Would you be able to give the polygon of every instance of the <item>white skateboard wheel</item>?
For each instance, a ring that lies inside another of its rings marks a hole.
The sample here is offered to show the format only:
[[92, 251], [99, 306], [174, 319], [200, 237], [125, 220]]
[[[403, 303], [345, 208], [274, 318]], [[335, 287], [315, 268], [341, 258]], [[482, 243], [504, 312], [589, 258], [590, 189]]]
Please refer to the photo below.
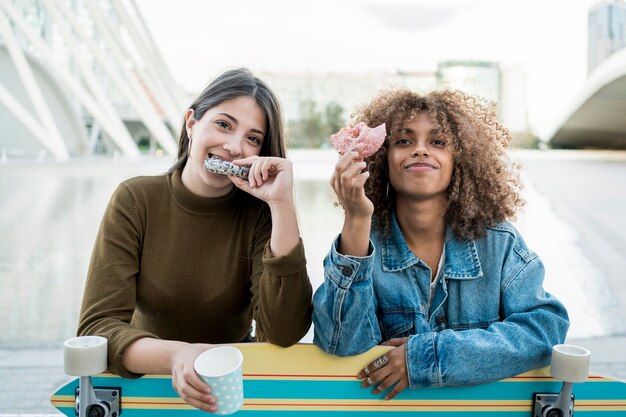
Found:
[[64, 344], [64, 370], [67, 375], [78, 376], [91, 376], [105, 371], [107, 367], [107, 339], [99, 336], [82, 336], [66, 340]]
[[591, 352], [585, 348], [573, 345], [560, 344], [553, 346], [551, 361], [551, 375], [556, 378], [565, 382], [584, 382], [588, 376]]

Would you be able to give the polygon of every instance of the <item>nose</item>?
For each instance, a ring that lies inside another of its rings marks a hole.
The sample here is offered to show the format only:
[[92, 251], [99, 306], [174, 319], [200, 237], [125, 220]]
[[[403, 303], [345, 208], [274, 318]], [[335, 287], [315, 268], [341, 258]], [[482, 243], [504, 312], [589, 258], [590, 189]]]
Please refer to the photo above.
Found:
[[417, 141], [413, 150], [413, 151], [412, 155], [417, 157], [422, 156], [426, 157], [427, 155], [428, 157], [428, 151], [426, 145], [425, 147], [425, 142], [421, 141]]
[[237, 135], [232, 135], [233, 136], [223, 144], [223, 149], [227, 151], [234, 157], [238, 157], [242, 152], [242, 143], [243, 139], [238, 137]]

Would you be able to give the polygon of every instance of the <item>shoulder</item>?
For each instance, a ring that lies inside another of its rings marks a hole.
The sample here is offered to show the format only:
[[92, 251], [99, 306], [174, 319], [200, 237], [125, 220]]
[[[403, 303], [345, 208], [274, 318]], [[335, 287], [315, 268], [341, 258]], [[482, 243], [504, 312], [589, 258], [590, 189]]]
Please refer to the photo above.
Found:
[[137, 205], [140, 201], [144, 202], [157, 197], [161, 200], [168, 191], [168, 187], [167, 174], [153, 176], [141, 176], [128, 179], [120, 183], [114, 192], [111, 198], [111, 202], [115, 204], [122, 204], [126, 205], [131, 204]]
[[520, 233], [515, 227], [515, 226], [506, 220], [491, 227], [486, 227], [486, 235], [483, 239], [488, 246], [491, 247], [495, 246], [505, 250], [509, 256], [513, 256], [520, 259], [525, 263], [529, 263], [538, 256], [528, 248], [525, 241]]
[[120, 183], [116, 192], [124, 192], [136, 195], [162, 191], [168, 189], [168, 174], [160, 174], [162, 175], [150, 176], [139, 176], [128, 179]]
[[162, 175], [150, 176], [140, 176], [131, 178], [126, 180], [122, 182], [118, 188], [123, 188], [128, 190], [132, 192], [138, 192], [144, 190], [151, 190], [157, 188], [167, 188], [168, 184], [167, 178], [169, 174], [160, 174]]

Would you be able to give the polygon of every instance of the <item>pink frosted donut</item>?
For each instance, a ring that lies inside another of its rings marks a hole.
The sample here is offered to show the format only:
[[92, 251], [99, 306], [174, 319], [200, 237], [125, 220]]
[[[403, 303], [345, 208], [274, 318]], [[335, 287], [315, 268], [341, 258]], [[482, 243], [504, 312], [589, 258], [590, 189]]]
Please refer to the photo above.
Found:
[[331, 141], [336, 150], [342, 155], [351, 150], [357, 145], [361, 145], [360, 156], [365, 158], [375, 153], [382, 145], [386, 136], [386, 131], [384, 123], [375, 128], [370, 128], [364, 122], [360, 122], [351, 128], [341, 128], [339, 132], [331, 136]]

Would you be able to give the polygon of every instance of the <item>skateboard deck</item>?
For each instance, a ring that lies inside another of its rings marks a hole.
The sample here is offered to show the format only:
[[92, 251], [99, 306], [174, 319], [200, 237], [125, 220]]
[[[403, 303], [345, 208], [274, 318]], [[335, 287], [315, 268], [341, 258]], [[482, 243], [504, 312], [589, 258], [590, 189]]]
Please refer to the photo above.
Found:
[[[423, 417], [460, 416], [533, 416], [533, 393], [558, 393], [563, 383], [551, 377], [547, 367], [489, 384], [467, 387], [406, 389], [392, 400], [385, 401], [382, 394], [373, 395], [371, 389], [363, 389], [355, 376], [360, 369], [391, 348], [378, 346], [360, 355], [341, 358], [329, 355], [311, 344], [299, 344], [286, 349], [262, 342], [246, 344], [231, 344], [243, 352], [244, 405], [236, 414], [244, 417], [277, 416], [343, 416], [347, 414], [368, 415], [378, 417], [416, 415]], [[92, 377], [93, 387], [120, 387], [121, 417], [128, 417], [195, 417], [208, 415], [188, 405], [174, 392], [170, 375], [147, 375], [138, 379], [124, 379], [109, 373], [103, 373]], [[626, 416], [626, 383], [592, 374], [586, 382], [573, 384], [574, 416]], [[77, 377], [60, 388], [51, 397], [51, 404], [68, 417], [75, 417], [75, 392], [80, 383]]]

